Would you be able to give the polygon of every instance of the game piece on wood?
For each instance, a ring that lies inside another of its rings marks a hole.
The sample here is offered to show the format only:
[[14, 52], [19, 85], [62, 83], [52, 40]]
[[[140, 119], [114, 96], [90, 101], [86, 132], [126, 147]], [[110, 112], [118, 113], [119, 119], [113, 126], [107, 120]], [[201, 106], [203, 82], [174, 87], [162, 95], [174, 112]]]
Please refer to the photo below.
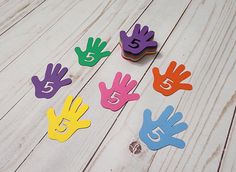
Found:
[[[185, 142], [182, 140], [173, 136], [177, 134], [182, 132], [188, 128], [188, 125], [184, 122], [180, 122], [180, 121], [183, 117], [182, 113], [178, 112], [173, 113], [175, 111], [174, 110], [173, 106], [168, 106], [162, 113], [158, 119], [156, 120], [152, 120], [152, 114], [151, 110], [147, 109], [144, 111], [143, 116], [143, 123], [141, 128], [139, 134], [140, 139], [146, 144], [149, 149], [154, 151], [170, 145], [181, 149], [185, 147]], [[172, 112], [173, 114], [171, 117]]]
[[120, 34], [120, 43], [122, 50], [122, 56], [126, 59], [128, 59], [133, 61], [137, 61], [147, 54], [152, 54], [156, 52], [157, 46], [158, 45], [156, 41], [153, 40], [154, 36], [154, 31], [149, 31], [149, 27], [148, 26], [144, 26], [142, 29], [140, 24], [136, 24], [133, 31], [132, 35], [129, 37], [125, 31], [121, 31]]
[[79, 129], [87, 128], [91, 125], [91, 121], [89, 120], [80, 120], [80, 119], [85, 113], [88, 109], [90, 107], [86, 104], [82, 104], [82, 97], [77, 97], [73, 102], [73, 98], [72, 96], [68, 96], [65, 102], [62, 110], [60, 115], [58, 116], [56, 115], [54, 110], [53, 108], [49, 108], [47, 112], [48, 122], [48, 138], [56, 140], [60, 142], [63, 142], [67, 140]]
[[128, 101], [132, 101], [137, 100], [140, 98], [139, 94], [135, 93], [130, 93], [137, 85], [137, 81], [135, 80], [131, 80], [131, 76], [128, 74], [126, 74], [122, 79], [122, 73], [118, 71], [115, 77], [111, 88], [109, 89], [107, 88], [105, 83], [104, 82], [100, 82], [99, 85], [99, 87], [101, 95], [101, 105], [105, 108], [109, 109], [113, 111], [116, 111], [122, 108]]
[[161, 75], [158, 68], [156, 67], [153, 68], [153, 73], [154, 79], [153, 86], [154, 90], [155, 90], [166, 96], [168, 96], [172, 94], [181, 89], [184, 90], [192, 90], [192, 85], [187, 83], [182, 83], [182, 81], [183, 81], [190, 76], [191, 76], [191, 72], [187, 71], [183, 71], [185, 70], [185, 66], [182, 64], [178, 66], [177, 67], [177, 63], [174, 61], [172, 61], [167, 69], [165, 74]]
[[58, 63], [53, 70], [53, 63], [52, 65], [51, 63], [47, 65], [47, 67], [44, 78], [41, 82], [38, 77], [39, 76], [33, 76], [31, 80], [35, 87], [35, 96], [38, 98], [44, 98], [49, 99], [54, 96], [61, 87], [68, 85], [72, 83], [72, 80], [69, 78], [62, 80], [68, 71], [68, 68], [66, 67], [62, 68], [62, 65]]

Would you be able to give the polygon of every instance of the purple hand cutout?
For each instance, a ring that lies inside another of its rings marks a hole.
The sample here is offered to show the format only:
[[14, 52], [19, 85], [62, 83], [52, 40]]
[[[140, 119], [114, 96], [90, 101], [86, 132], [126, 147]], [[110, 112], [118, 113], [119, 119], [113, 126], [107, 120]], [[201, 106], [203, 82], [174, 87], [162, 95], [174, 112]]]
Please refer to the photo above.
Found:
[[157, 42], [152, 40], [154, 36], [154, 32], [153, 31], [149, 31], [149, 27], [148, 26], [144, 26], [141, 30], [141, 26], [140, 24], [136, 24], [133, 31], [132, 35], [129, 37], [128, 37], [126, 32], [125, 31], [121, 31], [120, 34], [121, 47], [122, 46], [124, 51], [132, 54], [137, 55], [139, 54], [146, 49], [150, 49], [151, 53], [153, 50], [154, 52], [157, 47]]
[[131, 76], [128, 74], [125, 75], [123, 79], [121, 79], [122, 77], [122, 73], [118, 71], [113, 82], [112, 88], [109, 89], [107, 88], [105, 83], [104, 82], [100, 82], [99, 85], [99, 87], [101, 95], [101, 105], [105, 108], [113, 110], [111, 111], [116, 111], [123, 107], [128, 101], [132, 101], [137, 100], [140, 98], [140, 95], [136, 93], [130, 93], [135, 87], [137, 85], [137, 81], [135, 80], [131, 80]]
[[44, 98], [49, 99], [54, 96], [61, 87], [68, 85], [72, 83], [72, 80], [68, 78], [63, 80], [62, 79], [68, 71], [68, 68], [64, 67], [63, 69], [61, 64], [57, 64], [53, 71], [53, 63], [52, 65], [51, 63], [47, 65], [47, 69], [46, 70], [44, 79], [41, 82], [38, 77], [39, 76], [33, 76], [31, 80], [35, 87], [35, 94], [37, 98]]

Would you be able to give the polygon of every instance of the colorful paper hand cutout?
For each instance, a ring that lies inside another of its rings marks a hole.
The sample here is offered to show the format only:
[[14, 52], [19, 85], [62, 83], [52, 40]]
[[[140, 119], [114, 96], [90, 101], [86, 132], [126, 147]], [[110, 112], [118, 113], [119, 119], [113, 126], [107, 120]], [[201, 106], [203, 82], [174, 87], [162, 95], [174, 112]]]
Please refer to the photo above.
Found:
[[172, 106], [168, 106], [163, 112], [157, 121], [152, 121], [152, 112], [148, 109], [145, 110], [143, 114], [143, 123], [140, 131], [139, 134], [140, 139], [146, 144], [149, 149], [154, 150], [158, 150], [169, 145], [176, 147], [181, 149], [185, 147], [185, 143], [183, 140], [173, 137], [175, 135], [187, 129], [188, 125], [184, 122], [178, 122], [183, 118], [182, 113], [178, 112], [174, 113], [171, 117], [172, 112], [173, 113], [174, 109]]
[[155, 41], [153, 41], [154, 36], [154, 32], [153, 31], [149, 31], [149, 27], [148, 26], [144, 26], [141, 30], [141, 26], [140, 24], [136, 24], [133, 31], [132, 35], [129, 37], [125, 31], [121, 31], [120, 34], [120, 39], [121, 47], [123, 48], [122, 52], [122, 56], [127, 59], [134, 61], [138, 61], [141, 58], [147, 54], [152, 54], [156, 52], [157, 46], [157, 42]]
[[113, 82], [113, 84], [111, 88], [109, 89], [107, 89], [106, 85], [104, 82], [100, 82], [99, 85], [99, 87], [101, 95], [101, 105], [105, 108], [113, 110], [111, 111], [116, 111], [123, 107], [128, 101], [132, 101], [137, 100], [140, 98], [139, 94], [135, 93], [130, 93], [135, 87], [137, 85], [137, 81], [135, 80], [131, 80], [131, 76], [128, 74], [125, 75], [123, 79], [122, 78], [122, 73], [118, 71]]
[[105, 47], [106, 47], [107, 44], [104, 40], [102, 43], [100, 38], [97, 38], [94, 42], [94, 38], [90, 37], [88, 40], [87, 45], [87, 47], [85, 51], [82, 51], [79, 46], [75, 48], [75, 51], [78, 57], [79, 64], [83, 66], [87, 66], [91, 67], [97, 64], [101, 58], [109, 56], [111, 53], [110, 51], [106, 51], [102, 52]]
[[47, 112], [48, 122], [48, 137], [52, 139], [57, 140], [60, 142], [63, 142], [69, 139], [78, 129], [87, 128], [91, 125], [91, 121], [89, 120], [79, 120], [85, 113], [88, 109], [90, 107], [86, 104], [81, 105], [82, 103], [82, 98], [80, 97], [76, 98], [74, 102], [72, 104], [73, 98], [72, 96], [68, 96], [64, 104], [64, 106], [60, 115], [58, 116], [57, 117], [53, 108], [49, 108]]
[[63, 69], [61, 64], [57, 64], [53, 71], [53, 63], [52, 65], [51, 63], [47, 65], [47, 69], [46, 70], [44, 79], [41, 82], [37, 76], [33, 76], [31, 80], [35, 87], [35, 94], [37, 98], [44, 98], [49, 99], [54, 96], [61, 87], [68, 85], [72, 83], [72, 80], [68, 78], [63, 80], [62, 79], [66, 74], [68, 72], [68, 68], [64, 67]]
[[192, 90], [192, 85], [187, 83], [182, 83], [182, 81], [189, 77], [191, 74], [191, 72], [187, 71], [183, 71], [185, 70], [185, 66], [182, 64], [180, 65], [176, 68], [177, 63], [174, 61], [172, 61], [169, 66], [165, 74], [163, 75], [161, 75], [158, 68], [156, 67], [153, 68], [153, 73], [154, 77], [153, 88], [158, 92], [166, 96], [168, 96], [172, 94], [181, 89], [184, 90]]

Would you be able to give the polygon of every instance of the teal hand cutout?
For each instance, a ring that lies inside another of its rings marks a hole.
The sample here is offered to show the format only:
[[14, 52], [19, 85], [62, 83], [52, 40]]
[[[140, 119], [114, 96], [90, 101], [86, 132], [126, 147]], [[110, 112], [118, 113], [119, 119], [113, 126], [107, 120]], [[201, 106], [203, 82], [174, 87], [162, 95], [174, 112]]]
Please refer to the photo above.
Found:
[[90, 37], [88, 40], [87, 45], [87, 47], [85, 51], [82, 51], [80, 47], [76, 47], [75, 50], [76, 53], [78, 57], [79, 64], [83, 66], [87, 66], [91, 67], [97, 64], [98, 62], [101, 58], [109, 56], [112, 53], [109, 51], [103, 51], [107, 44], [107, 42], [103, 41], [102, 42], [100, 38], [97, 38], [94, 42], [94, 38]]

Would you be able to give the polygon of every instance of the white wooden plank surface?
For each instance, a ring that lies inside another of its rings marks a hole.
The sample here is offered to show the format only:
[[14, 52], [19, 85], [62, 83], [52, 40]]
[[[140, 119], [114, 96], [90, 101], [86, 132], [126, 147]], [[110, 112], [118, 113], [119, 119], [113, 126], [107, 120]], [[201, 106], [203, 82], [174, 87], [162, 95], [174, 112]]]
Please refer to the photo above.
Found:
[[[117, 47], [101, 68], [82, 91], [78, 94], [84, 98], [84, 101], [90, 105], [90, 109], [89, 110], [84, 118], [92, 120], [92, 126], [88, 129], [79, 131], [74, 134], [72, 138], [65, 143], [61, 144], [51, 140], [46, 137], [41, 141], [25, 161], [20, 167], [18, 171], [73, 171], [82, 171], [91, 157], [94, 153], [102, 140], [106, 135], [106, 134], [115, 121], [119, 112], [114, 112], [104, 109], [100, 106], [100, 94], [98, 88], [98, 83], [101, 81], [105, 81], [111, 83], [116, 72], [120, 70], [125, 73], [130, 73], [135, 79], [140, 80], [147, 68], [150, 64], [154, 56], [151, 56], [139, 63], [132, 63], [121, 58], [120, 51], [120, 47]], [[157, 32], [156, 38], [161, 46], [165, 41], [170, 33], [189, 2], [186, 0], [179, 1], [171, 4], [164, 0], [158, 0], [151, 4], [149, 8], [145, 12], [137, 22], [148, 25]], [[67, 94], [76, 95], [79, 89], [70, 88]], [[62, 104], [61, 101], [55, 104], [58, 111]], [[155, 15], [150, 15], [153, 14], [155, 8]], [[135, 102], [131, 102], [130, 104], [135, 104]], [[118, 42], [118, 37], [116, 37], [116, 38]], [[46, 120], [44, 126], [46, 126]], [[40, 165], [38, 162], [40, 159]]]
[[18, 22], [28, 14], [42, 4], [45, 0], [6, 0], [1, 2], [0, 3], [0, 35], [1, 35], [15, 24]]
[[[203, 1], [196, 0], [192, 2], [171, 36], [137, 89], [136, 92], [142, 93], [141, 100], [136, 103], [128, 104], [118, 119], [115, 125], [104, 141], [86, 171], [158, 171], [217, 171], [222, 152], [233, 113], [230, 104], [235, 104], [235, 98], [236, 78], [235, 80], [236, 69], [235, 65], [236, 61], [235, 55], [236, 51], [235, 47], [236, 39], [235, 26], [236, 28], [235, 14], [236, 10], [234, 1], [209, 0]], [[185, 118], [184, 120], [189, 124], [189, 128], [183, 133], [177, 136], [187, 142], [186, 148], [182, 150], [169, 147], [156, 152], [148, 150], [146, 146], [139, 140], [138, 133], [141, 126], [143, 118], [142, 113], [145, 108], [149, 108], [153, 110], [154, 118], [158, 118], [160, 114], [169, 103], [175, 106], [178, 111], [183, 112]], [[169, 97], [164, 97], [153, 90], [152, 85], [153, 80], [151, 70], [153, 66], [159, 66], [163, 73], [172, 59], [185, 64], [188, 70], [192, 71], [192, 76], [189, 80], [193, 85], [193, 91], [180, 91]], [[132, 154], [129, 150], [129, 144], [134, 141], [140, 142], [142, 149], [141, 153], [136, 155]], [[232, 163], [235, 158], [228, 156]]]
[[[48, 0], [42, 4], [18, 23], [0, 37], [0, 52], [1, 56], [0, 61], [0, 72], [5, 68], [17, 58], [21, 58], [23, 53], [35, 43], [41, 36], [47, 32], [69, 11], [76, 5], [84, 5], [78, 0], [69, 0], [65, 1], [61, 0]], [[98, 2], [96, 3], [95, 1], [94, 5], [95, 7]]]
[[[12, 13], [12, 20], [3, 22], [4, 28], [9, 30], [0, 36], [0, 78], [2, 82], [0, 88], [0, 130], [0, 171], [82, 171], [85, 167], [86, 171], [203, 171], [235, 171], [235, 121], [230, 129], [235, 106], [236, 70], [235, 46], [236, 40], [235, 28], [236, 24], [235, 18], [236, 10], [235, 0], [193, 0], [174, 30], [174, 27], [190, 0], [183, 0], [176, 2], [161, 0], [156, 0], [149, 6], [150, 0], [87, 1], [73, 0], [65, 1], [47, 0], [34, 10], [33, 5], [27, 5], [20, 13], [16, 12], [27, 3], [36, 5], [37, 0], [22, 1], [0, 1], [0, 13], [5, 14], [0, 17], [0, 21], [4, 21]], [[116, 47], [119, 39], [119, 31], [123, 29], [127, 30], [138, 19], [138, 23], [149, 25], [156, 33], [156, 39], [163, 48], [135, 91], [142, 94], [139, 102], [131, 102], [120, 112], [113, 112], [103, 109], [100, 105], [100, 94], [98, 88], [98, 82], [104, 81], [111, 84], [116, 72], [120, 71], [130, 73], [134, 79], [140, 80], [151, 63], [154, 56], [150, 56], [138, 63], [131, 63], [120, 58], [120, 47]], [[138, 138], [138, 134], [142, 121], [142, 113], [145, 108], [152, 109], [156, 118], [169, 103], [173, 105], [184, 114], [185, 120], [189, 125], [189, 129], [178, 136], [187, 142], [187, 147], [183, 150], [168, 147], [157, 152], [150, 151]], [[47, 122], [45, 111], [51, 106], [55, 107], [57, 112], [61, 111], [62, 104], [67, 95], [78, 95], [84, 97], [84, 101], [90, 105], [90, 109], [83, 118], [92, 119], [92, 126], [87, 129], [78, 131], [64, 144], [46, 138]], [[159, 66], [163, 73], [171, 60], [186, 64], [188, 70], [192, 71], [193, 75], [189, 80], [193, 85], [193, 91], [180, 91], [169, 97], [164, 97], [152, 89], [152, 66]], [[35, 98], [33, 89], [30, 79], [32, 75], [44, 76], [46, 64], [50, 62], [59, 62], [69, 67], [69, 75], [73, 80], [73, 84], [60, 90], [52, 100], [40, 100]], [[108, 41], [108, 50], [115, 49], [112, 54], [104, 63], [105, 58], [96, 66], [92, 68], [80, 67], [77, 63], [77, 57], [73, 50], [75, 46], [85, 47], [89, 36], [98, 36]], [[138, 141], [142, 147], [141, 154], [133, 155], [128, 148], [132, 141]], [[2, 13], [6, 8], [9, 13]], [[170, 33], [170, 39], [165, 42]], [[227, 138], [229, 130], [231, 134]], [[13, 6], [14, 2], [18, 6]], [[100, 65], [100, 70], [96, 72]], [[143, 13], [140, 19], [138, 18]]]
[[[13, 31], [5, 35], [0, 38], [1, 45], [0, 51], [3, 56], [2, 61], [3, 69], [0, 74], [0, 79], [2, 79], [3, 83], [0, 88], [1, 95], [0, 96], [0, 106], [2, 110], [0, 114], [0, 118], [4, 117], [9, 110], [32, 88], [30, 77], [40, 72], [42, 76], [46, 65], [51, 62], [55, 62], [63, 56], [73, 44], [79, 40], [86, 30], [86, 27], [93, 23], [94, 18], [96, 18], [96, 15], [90, 15], [97, 12], [101, 11], [105, 6], [111, 4], [107, 1], [95, 1], [92, 6], [90, 1], [69, 1], [65, 1], [68, 3], [60, 3], [62, 2], [53, 0], [45, 4], [40, 8], [25, 21], [23, 21], [18, 25], [11, 29]], [[56, 10], [50, 15], [46, 15], [54, 9]], [[83, 8], [86, 6], [91, 6], [87, 9]], [[36, 24], [41, 21], [41, 24]], [[17, 86], [13, 83], [18, 83]], [[44, 21], [46, 17], [48, 20]]]
[[226, 109], [229, 113], [234, 114], [234, 120], [232, 121], [232, 125], [230, 129], [231, 129], [229, 134], [229, 138], [228, 138], [225, 151], [223, 153], [223, 160], [219, 169], [219, 171], [226, 172], [232, 172], [236, 171], [236, 150], [235, 146], [236, 142], [236, 129], [235, 112], [236, 96], [234, 96], [233, 98], [232, 96], [231, 102], [228, 103], [230, 108]]
[[[151, 0], [143, 1], [130, 1], [120, 0], [118, 1], [101, 1], [98, 8], [96, 3], [91, 4], [89, 1], [83, 1], [69, 12], [50, 30], [24, 53], [13, 63], [0, 74], [3, 77], [7, 80], [6, 75], [2, 74], [6, 70], [9, 70], [8, 76], [16, 73], [24, 80], [22, 83], [18, 82], [16, 77], [12, 79], [23, 86], [31, 91], [26, 90], [24, 94], [20, 93], [20, 97], [15, 93], [13, 98], [22, 99], [7, 114], [0, 122], [0, 129], [6, 128], [6, 131], [0, 135], [0, 140], [5, 140], [1, 143], [0, 150], [2, 154], [0, 161], [0, 169], [6, 171], [15, 170], [37, 144], [47, 131], [47, 120], [44, 115], [46, 110], [51, 106], [57, 103], [60, 107], [65, 97], [73, 91], [78, 92], [93, 74], [99, 66], [92, 68], [83, 68], [78, 65], [76, 55], [73, 50], [75, 46], [81, 45], [86, 46], [88, 36], [96, 36], [98, 35], [104, 39], [109, 41], [109, 45], [108, 49], [112, 49], [118, 44], [118, 34], [121, 28], [127, 30], [149, 4]], [[60, 60], [63, 65], [70, 67], [70, 76], [73, 80], [73, 84], [61, 91], [51, 100], [40, 100], [35, 98], [34, 93], [30, 79], [32, 75], [39, 73], [40, 77], [44, 75], [46, 64], [50, 62], [56, 62]], [[13, 82], [8, 81], [6, 85], [12, 86]], [[4, 105], [0, 108], [6, 108]], [[135, 6], [131, 5], [135, 2]], [[2, 89], [0, 93], [4, 93]], [[77, 42], [77, 45], [73, 45]]]

